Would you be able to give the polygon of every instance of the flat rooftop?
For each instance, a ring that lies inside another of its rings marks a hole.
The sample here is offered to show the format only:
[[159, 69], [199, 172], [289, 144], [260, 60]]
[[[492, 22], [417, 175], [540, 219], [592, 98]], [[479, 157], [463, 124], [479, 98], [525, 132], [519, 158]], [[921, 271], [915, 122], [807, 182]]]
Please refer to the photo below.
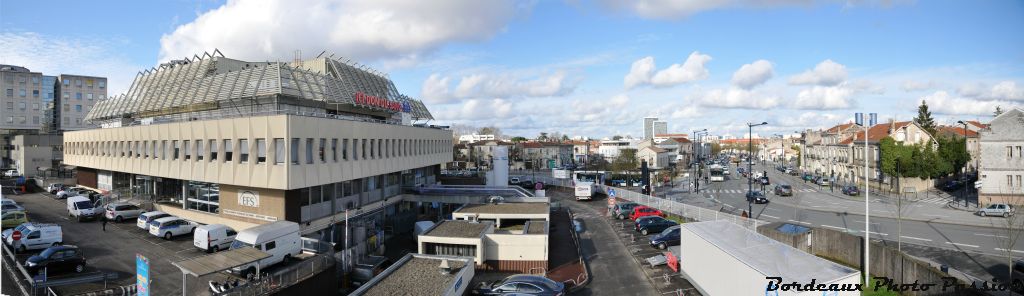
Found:
[[549, 204], [541, 202], [524, 202], [522, 203], [512, 203], [490, 204], [475, 204], [467, 205], [454, 212], [457, 213], [468, 213], [491, 214], [545, 214], [549, 213]]
[[530, 221], [527, 223], [528, 227], [525, 233], [526, 234], [546, 234], [547, 225], [547, 221]]
[[442, 274], [438, 269], [443, 259], [413, 257], [370, 288], [364, 295], [409, 295], [443, 295], [446, 290], [453, 285], [453, 281], [458, 277], [458, 272], [467, 264], [463, 261], [457, 260], [448, 260], [453, 272]]
[[488, 221], [478, 222], [473, 222], [462, 220], [447, 220], [442, 222], [429, 231], [425, 236], [444, 237], [479, 238], [487, 228], [492, 226], [493, 222]]

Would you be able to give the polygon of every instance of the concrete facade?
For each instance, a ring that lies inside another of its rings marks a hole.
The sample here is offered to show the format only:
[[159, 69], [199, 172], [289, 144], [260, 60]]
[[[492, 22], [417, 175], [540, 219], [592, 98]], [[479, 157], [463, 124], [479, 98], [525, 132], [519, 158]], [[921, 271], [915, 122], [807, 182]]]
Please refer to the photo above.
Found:
[[980, 130], [980, 160], [979, 181], [983, 182], [979, 190], [979, 203], [983, 205], [995, 203], [1006, 203], [1018, 205], [1024, 205], [1024, 112], [1020, 109], [1011, 109], [992, 120], [988, 127]]
[[37, 134], [35, 135], [17, 135], [12, 142], [13, 149], [12, 158], [16, 169], [23, 174], [27, 176], [32, 176], [45, 170], [50, 169], [54, 169], [62, 159], [62, 135]]
[[95, 128], [97, 124], [91, 124], [85, 121], [85, 117], [98, 101], [106, 99], [107, 95], [107, 79], [102, 77], [62, 74], [57, 77], [57, 82], [55, 90], [58, 97], [56, 109], [56, 116], [58, 129], [67, 131]]

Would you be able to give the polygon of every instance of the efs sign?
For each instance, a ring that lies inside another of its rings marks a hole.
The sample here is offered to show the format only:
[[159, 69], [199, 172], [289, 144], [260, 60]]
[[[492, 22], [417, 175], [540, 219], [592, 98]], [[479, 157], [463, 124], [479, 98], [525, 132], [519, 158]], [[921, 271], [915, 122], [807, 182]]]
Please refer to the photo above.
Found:
[[259, 207], [259, 192], [250, 190], [242, 190], [238, 192], [238, 204], [242, 206], [253, 207]]
[[403, 111], [403, 107], [402, 103], [366, 94], [362, 92], [356, 92], [354, 100], [355, 104], [360, 105], [382, 108], [398, 112]]

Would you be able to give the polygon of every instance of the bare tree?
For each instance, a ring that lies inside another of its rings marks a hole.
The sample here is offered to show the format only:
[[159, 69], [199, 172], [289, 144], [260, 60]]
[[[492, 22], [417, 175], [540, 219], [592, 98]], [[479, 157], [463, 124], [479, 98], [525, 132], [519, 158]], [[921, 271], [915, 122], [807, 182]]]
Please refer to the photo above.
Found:
[[1007, 261], [1007, 283], [1013, 283], [1014, 249], [1017, 243], [1024, 235], [1024, 219], [1020, 215], [1012, 214], [1013, 215], [1008, 215], [1003, 218], [1004, 222], [1000, 225], [999, 229], [1002, 235], [1000, 236], [995, 237], [1000, 240], [999, 244]]

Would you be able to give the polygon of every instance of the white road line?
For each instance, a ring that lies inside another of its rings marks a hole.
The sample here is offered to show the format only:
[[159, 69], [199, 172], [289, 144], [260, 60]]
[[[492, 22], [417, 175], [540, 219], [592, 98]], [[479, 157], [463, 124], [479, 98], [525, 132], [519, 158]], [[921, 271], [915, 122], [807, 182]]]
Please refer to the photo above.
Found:
[[846, 231], [848, 229], [839, 227], [828, 225], [821, 225], [819, 226], [830, 228]]
[[[1010, 252], [1020, 253], [1024, 253], [1024, 251], [1018, 250], [1010, 250]], [[997, 251], [1000, 251], [1005, 252], [1006, 250], [1007, 249], [998, 248], [993, 248]]]
[[975, 234], [976, 235], [981, 236], [994, 237], [1003, 238], [1007, 238], [1009, 237], [998, 235], [983, 234], [975, 233]]
[[824, 206], [815, 205], [811, 207], [817, 208], [821, 208]]
[[781, 210], [773, 208], [765, 208], [765, 210], [777, 212], [781, 212]]
[[975, 245], [964, 244], [958, 243], [949, 242], [945, 242], [945, 244], [950, 244], [958, 246], [964, 246], [968, 247], [979, 248], [979, 246]]
[[944, 217], [949, 215], [944, 215], [928, 214], [924, 214], [924, 216], [940, 217]]
[[765, 214], [761, 214], [761, 216], [763, 216], [775, 219], [779, 219], [779, 217], [769, 215]]
[[[889, 234], [876, 232], [870, 231], [866, 231], [871, 234], [874, 234], [886, 236]], [[859, 231], [862, 232], [866, 232], [863, 230]]]
[[724, 204], [724, 206], [732, 208], [733, 208], [735, 207], [729, 204]]
[[906, 236], [900, 236], [903, 238], [918, 240], [925, 241], [933, 241], [930, 239], [926, 239], [914, 237]]

